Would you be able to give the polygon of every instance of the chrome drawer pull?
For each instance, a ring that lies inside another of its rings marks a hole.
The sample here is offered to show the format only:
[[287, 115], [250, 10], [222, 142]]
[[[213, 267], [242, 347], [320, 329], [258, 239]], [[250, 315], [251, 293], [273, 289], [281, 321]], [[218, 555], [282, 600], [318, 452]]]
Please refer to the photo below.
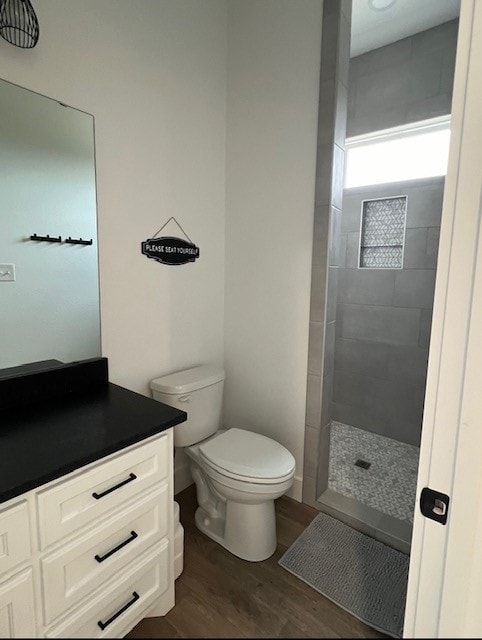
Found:
[[95, 492], [91, 494], [95, 499], [99, 499], [129, 483], [136, 479], [137, 477], [134, 473], [130, 473], [129, 477], [127, 479], [112, 487], [99, 494]]
[[98, 625], [102, 631], [121, 615], [135, 603], [140, 597], [138, 593], [135, 590], [132, 594], [132, 599], [128, 601], [125, 605], [109, 618], [106, 622], [98, 621]]
[[107, 552], [104, 556], [100, 556], [97, 554], [94, 556], [96, 561], [100, 563], [104, 561], [128, 544], [134, 541], [138, 536], [138, 535], [135, 531], [131, 531], [129, 538], [128, 538], [117, 546]]

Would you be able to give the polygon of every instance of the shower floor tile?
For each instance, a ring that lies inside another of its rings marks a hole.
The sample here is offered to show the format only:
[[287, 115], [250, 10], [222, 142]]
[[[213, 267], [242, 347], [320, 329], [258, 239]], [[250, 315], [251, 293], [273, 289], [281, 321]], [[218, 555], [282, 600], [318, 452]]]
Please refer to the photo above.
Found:
[[[385, 514], [412, 523], [415, 501], [419, 454], [419, 448], [339, 422], [332, 422], [330, 440], [329, 489], [354, 499]], [[368, 469], [356, 465], [358, 460], [371, 464]]]

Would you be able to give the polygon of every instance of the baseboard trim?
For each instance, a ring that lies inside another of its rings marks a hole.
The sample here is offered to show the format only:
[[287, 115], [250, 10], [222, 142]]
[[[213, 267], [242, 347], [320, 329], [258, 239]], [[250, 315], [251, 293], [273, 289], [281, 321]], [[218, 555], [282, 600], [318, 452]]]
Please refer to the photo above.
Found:
[[302, 483], [303, 485], [302, 477], [295, 475], [292, 487], [291, 486], [290, 490], [285, 494], [293, 499], [298, 502], [302, 502]]

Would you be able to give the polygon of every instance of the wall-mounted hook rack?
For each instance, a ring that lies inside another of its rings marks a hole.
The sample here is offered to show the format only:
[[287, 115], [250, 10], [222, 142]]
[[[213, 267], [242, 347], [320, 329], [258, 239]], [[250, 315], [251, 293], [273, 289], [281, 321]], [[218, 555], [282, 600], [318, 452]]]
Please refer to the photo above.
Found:
[[69, 236], [69, 237], [65, 239], [65, 243], [73, 244], [88, 245], [92, 245], [93, 241], [92, 239], [88, 240], [83, 240], [82, 238], [78, 239], [74, 239]]
[[62, 240], [61, 236], [56, 237], [52, 237], [48, 234], [45, 236], [40, 236], [36, 234], [34, 234], [30, 236], [30, 240], [34, 241], [47, 242], [60, 243]]

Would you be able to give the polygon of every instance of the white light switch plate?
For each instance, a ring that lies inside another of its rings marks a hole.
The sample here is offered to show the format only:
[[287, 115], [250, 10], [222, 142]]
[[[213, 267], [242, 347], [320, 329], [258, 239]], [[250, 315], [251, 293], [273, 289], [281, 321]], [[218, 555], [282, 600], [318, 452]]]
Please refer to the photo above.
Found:
[[15, 264], [0, 264], [0, 282], [10, 282], [15, 281]]

